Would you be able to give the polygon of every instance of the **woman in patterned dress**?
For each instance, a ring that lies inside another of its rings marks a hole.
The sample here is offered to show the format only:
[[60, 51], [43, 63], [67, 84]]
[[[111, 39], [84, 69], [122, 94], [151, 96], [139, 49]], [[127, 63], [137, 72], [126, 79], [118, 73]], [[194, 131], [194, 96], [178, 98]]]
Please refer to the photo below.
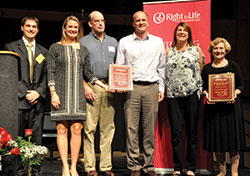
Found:
[[200, 73], [204, 60], [201, 49], [195, 45], [192, 39], [192, 35], [190, 26], [186, 23], [181, 22], [176, 26], [174, 33], [174, 40], [172, 46], [166, 50], [167, 55], [167, 59], [166, 64], [167, 64], [166, 73], [166, 86], [167, 90], [166, 93], [168, 108], [168, 115], [171, 127], [171, 137], [173, 152], [174, 171], [172, 175], [175, 176], [181, 175], [182, 169], [183, 169], [182, 162], [182, 146], [184, 141], [182, 141], [182, 115], [184, 114], [185, 123], [186, 125], [187, 147], [187, 153], [186, 160], [187, 170], [186, 174], [191, 176], [195, 175], [196, 168], [197, 138], [197, 128], [199, 109], [199, 102], [200, 96], [202, 92], [202, 81]]
[[[51, 96], [51, 120], [57, 122], [57, 144], [62, 162], [62, 176], [78, 176], [77, 170], [76, 166], [79, 154], [82, 139], [81, 138], [82, 121], [86, 119], [86, 104], [83, 85], [83, 79], [94, 84], [96, 84], [108, 91], [109, 91], [109, 87], [100, 81], [91, 73], [90, 69], [89, 54], [87, 48], [83, 46], [78, 42], [79, 36], [79, 20], [74, 16], [70, 16], [65, 19], [62, 28], [62, 37], [60, 42], [52, 44], [49, 50], [48, 65], [48, 84]], [[71, 166], [69, 170], [68, 157], [68, 131], [69, 127], [71, 134], [70, 146], [71, 150]]]

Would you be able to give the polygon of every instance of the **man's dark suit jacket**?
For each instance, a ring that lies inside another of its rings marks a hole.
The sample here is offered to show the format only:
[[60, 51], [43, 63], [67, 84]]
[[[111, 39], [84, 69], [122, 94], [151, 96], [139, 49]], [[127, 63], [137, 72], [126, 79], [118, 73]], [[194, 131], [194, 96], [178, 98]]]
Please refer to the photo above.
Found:
[[[28, 128], [32, 128], [33, 132], [32, 137], [32, 141], [41, 146], [42, 142], [43, 120], [44, 115], [45, 103], [47, 84], [47, 72], [46, 59], [41, 58], [46, 58], [48, 54], [48, 50], [36, 43], [35, 46], [34, 63], [33, 80], [31, 85], [30, 81], [29, 62], [28, 55], [28, 51], [22, 38], [19, 40], [15, 41], [5, 45], [5, 50], [16, 52], [20, 55], [21, 64], [21, 78], [18, 84], [19, 90], [18, 96], [19, 100], [18, 104], [19, 108], [18, 118], [18, 135], [25, 137], [24, 136], [24, 129], [27, 127], [21, 122], [19, 120], [25, 118], [25, 112], [29, 111], [33, 115], [34, 120], [32, 126], [32, 127], [29, 126]], [[27, 90], [36, 90], [40, 95], [37, 104], [31, 105], [26, 98]], [[18, 169], [17, 173], [22, 175], [23, 170], [21, 166], [21, 162], [18, 158], [14, 163], [12, 168], [10, 172], [13, 172], [15, 176]], [[38, 171], [41, 169], [39, 167], [35, 169]], [[44, 57], [39, 57], [40, 54]]]
[[[39, 100], [37, 105], [40, 106], [41, 101], [45, 102], [46, 95], [47, 81], [47, 76], [46, 59], [45, 59], [40, 63], [38, 63], [37, 58], [40, 54], [44, 57], [46, 58], [47, 54], [48, 54], [48, 50], [36, 43], [35, 47], [34, 66], [33, 78], [33, 82], [32, 84], [30, 83], [29, 72], [29, 65], [28, 52], [24, 42], [22, 38], [19, 40], [15, 41], [5, 45], [5, 49], [11, 51], [18, 53], [21, 57], [21, 79], [19, 82], [19, 109], [31, 109], [32, 107], [25, 97], [27, 93], [26, 91], [29, 90], [36, 90], [40, 95]], [[41, 107], [43, 112], [44, 107]]]

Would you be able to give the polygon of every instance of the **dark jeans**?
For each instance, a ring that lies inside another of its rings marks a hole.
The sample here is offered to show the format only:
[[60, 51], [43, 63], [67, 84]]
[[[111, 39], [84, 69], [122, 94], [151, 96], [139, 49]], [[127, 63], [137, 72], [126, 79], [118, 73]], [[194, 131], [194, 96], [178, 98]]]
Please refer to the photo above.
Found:
[[182, 118], [184, 113], [187, 141], [187, 151], [186, 160], [187, 170], [189, 170], [195, 172], [196, 168], [197, 146], [197, 129], [199, 110], [199, 101], [195, 91], [195, 93], [194, 94], [186, 97], [174, 98], [169, 98], [167, 99], [168, 105], [168, 114], [171, 127], [171, 134], [172, 140], [173, 154], [174, 170], [178, 171], [182, 171], [183, 168], [182, 163], [182, 146], [184, 145], [184, 141], [182, 141]]

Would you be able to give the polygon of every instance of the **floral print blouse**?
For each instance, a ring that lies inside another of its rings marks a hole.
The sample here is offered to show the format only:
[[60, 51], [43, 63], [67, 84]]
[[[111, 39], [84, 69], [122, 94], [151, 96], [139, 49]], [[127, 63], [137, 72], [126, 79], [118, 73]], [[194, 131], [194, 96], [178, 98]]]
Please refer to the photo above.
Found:
[[[186, 97], [193, 94], [193, 93], [197, 93], [197, 94], [199, 98], [202, 92], [202, 79], [200, 73], [200, 57], [199, 53], [198, 48], [197, 46], [189, 46], [186, 50], [182, 51], [178, 51], [177, 52], [176, 47], [171, 47], [168, 54], [167, 59], [166, 66], [166, 90], [167, 90], [166, 94], [167, 98], [171, 98]], [[203, 63], [205, 63], [205, 57], [203, 57]]]

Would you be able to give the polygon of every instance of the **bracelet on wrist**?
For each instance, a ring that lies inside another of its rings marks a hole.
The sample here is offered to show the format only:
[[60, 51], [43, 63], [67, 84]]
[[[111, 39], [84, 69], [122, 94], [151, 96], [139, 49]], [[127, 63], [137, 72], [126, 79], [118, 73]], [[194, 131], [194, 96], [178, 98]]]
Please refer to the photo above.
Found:
[[55, 90], [54, 90], [51, 91], [51, 96], [57, 93], [56, 92]]

